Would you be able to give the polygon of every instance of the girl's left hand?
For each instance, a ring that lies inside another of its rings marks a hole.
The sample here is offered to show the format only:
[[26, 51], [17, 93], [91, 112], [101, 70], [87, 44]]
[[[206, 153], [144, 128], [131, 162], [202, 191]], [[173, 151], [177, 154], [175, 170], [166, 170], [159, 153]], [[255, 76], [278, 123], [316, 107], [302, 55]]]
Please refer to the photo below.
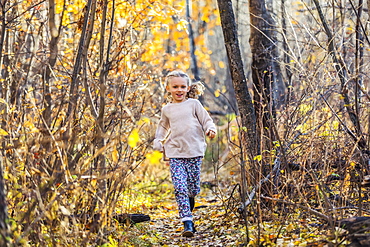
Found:
[[213, 139], [216, 135], [215, 131], [211, 130], [208, 130], [206, 133], [206, 134], [209, 138]]

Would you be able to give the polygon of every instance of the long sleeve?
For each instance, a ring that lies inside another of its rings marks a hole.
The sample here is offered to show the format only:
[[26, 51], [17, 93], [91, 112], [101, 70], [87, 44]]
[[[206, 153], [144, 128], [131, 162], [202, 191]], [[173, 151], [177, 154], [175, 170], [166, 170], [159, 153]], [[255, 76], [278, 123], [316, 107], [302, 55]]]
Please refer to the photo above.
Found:
[[156, 131], [155, 138], [153, 144], [153, 148], [156, 150], [160, 151], [164, 151], [163, 148], [163, 143], [162, 143], [165, 138], [166, 137], [169, 130], [169, 121], [167, 117], [165, 115], [163, 111], [162, 111], [160, 120]]
[[[216, 128], [211, 117], [198, 100], [194, 99], [189, 99], [180, 103], [170, 103], [163, 107], [162, 110], [161, 118], [158, 125], [153, 146], [156, 150], [165, 151], [167, 158], [188, 158], [204, 156], [207, 144], [206, 145], [205, 133], [210, 129], [216, 132]], [[164, 138], [167, 140], [163, 142]]]
[[195, 108], [196, 112], [196, 114], [200, 123], [201, 124], [205, 134], [208, 130], [213, 130], [216, 134], [217, 132], [217, 130], [215, 125], [212, 119], [208, 113], [204, 108], [198, 100]]

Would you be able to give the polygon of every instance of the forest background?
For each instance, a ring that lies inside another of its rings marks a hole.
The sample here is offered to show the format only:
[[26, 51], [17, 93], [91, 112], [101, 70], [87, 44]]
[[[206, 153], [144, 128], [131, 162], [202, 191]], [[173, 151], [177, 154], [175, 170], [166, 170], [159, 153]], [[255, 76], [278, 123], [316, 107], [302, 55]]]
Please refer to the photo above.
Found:
[[[0, 61], [1, 67], [0, 110], [1, 169], [0, 186], [0, 226], [3, 246], [296, 246], [339, 246], [347, 244], [366, 247], [369, 240], [366, 224], [354, 229], [348, 228], [360, 220], [366, 220], [369, 213], [367, 181], [369, 166], [369, 63], [369, 2], [341, 0], [337, 1], [249, 0], [233, 1], [233, 13], [229, 12], [231, 1], [137, 0], [101, 0], [97, 1], [67, 0], [0, 0]], [[180, 69], [189, 73], [194, 80], [201, 80], [206, 89], [201, 101], [213, 118], [218, 128], [218, 137], [209, 141], [202, 172], [202, 192], [196, 205], [196, 223], [200, 225], [198, 236], [191, 240], [181, 238], [167, 163], [162, 160], [162, 153], [152, 150], [151, 146], [162, 106], [166, 103], [164, 77], [170, 70]], [[153, 220], [129, 225], [129, 215], [146, 214]]]

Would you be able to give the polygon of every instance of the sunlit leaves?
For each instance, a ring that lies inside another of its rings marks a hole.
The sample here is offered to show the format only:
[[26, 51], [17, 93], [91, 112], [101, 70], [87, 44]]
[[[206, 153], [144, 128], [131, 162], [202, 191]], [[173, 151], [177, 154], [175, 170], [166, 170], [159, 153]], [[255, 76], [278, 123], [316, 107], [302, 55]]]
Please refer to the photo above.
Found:
[[257, 161], [261, 161], [262, 159], [262, 155], [258, 155], [253, 158], [253, 159]]
[[8, 132], [1, 128], [0, 129], [0, 136], [4, 136], [8, 135]]
[[220, 91], [218, 88], [214, 93], [215, 97], [219, 97], [220, 95]]
[[302, 114], [308, 114], [306, 113], [312, 109], [312, 105], [310, 104], [301, 104], [299, 107]]
[[163, 157], [163, 154], [160, 152], [156, 150], [152, 152], [148, 152], [146, 155], [146, 159], [150, 162], [148, 163], [155, 165], [160, 163]]
[[116, 147], [117, 146], [114, 146], [112, 152], [112, 161], [115, 163], [117, 163], [119, 159], [119, 153]]
[[30, 132], [28, 133], [34, 133], [39, 132], [38, 127], [37, 129], [32, 121], [25, 121], [23, 126], [29, 130]]
[[133, 129], [129, 136], [128, 137], [127, 141], [129, 146], [133, 148], [135, 148], [140, 140], [139, 130], [137, 129]]

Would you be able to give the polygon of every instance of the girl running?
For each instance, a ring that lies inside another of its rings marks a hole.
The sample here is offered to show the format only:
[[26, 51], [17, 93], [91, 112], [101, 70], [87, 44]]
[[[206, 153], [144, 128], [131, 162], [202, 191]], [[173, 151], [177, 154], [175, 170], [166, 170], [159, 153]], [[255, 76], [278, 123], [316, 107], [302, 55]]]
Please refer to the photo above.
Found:
[[154, 149], [162, 151], [169, 160], [172, 180], [180, 217], [184, 225], [184, 231], [182, 235], [185, 237], [193, 237], [195, 232], [192, 212], [195, 202], [194, 198], [200, 191], [200, 174], [202, 159], [205, 153], [206, 147], [205, 135], [213, 139], [216, 135], [216, 128], [214, 123], [208, 113], [197, 99], [203, 92], [202, 84], [192, 84], [188, 75], [181, 71], [173, 71], [166, 76], [166, 89], [171, 102], [163, 107], [154, 142]]

